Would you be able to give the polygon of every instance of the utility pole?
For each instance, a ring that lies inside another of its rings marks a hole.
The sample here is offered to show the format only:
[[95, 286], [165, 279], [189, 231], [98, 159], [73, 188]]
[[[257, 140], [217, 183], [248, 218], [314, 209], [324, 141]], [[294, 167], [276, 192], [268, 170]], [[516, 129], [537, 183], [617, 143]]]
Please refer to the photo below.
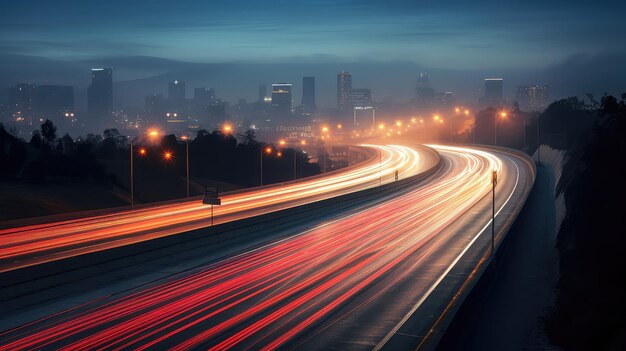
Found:
[[495, 188], [497, 184], [497, 171], [493, 169], [492, 174], [492, 227], [491, 248], [491, 255], [493, 256], [495, 253]]

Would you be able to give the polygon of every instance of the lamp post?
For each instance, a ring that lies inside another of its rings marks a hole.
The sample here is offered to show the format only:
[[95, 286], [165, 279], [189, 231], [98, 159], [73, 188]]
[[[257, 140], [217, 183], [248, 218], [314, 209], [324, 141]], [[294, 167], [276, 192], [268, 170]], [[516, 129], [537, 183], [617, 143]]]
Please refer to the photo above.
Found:
[[[130, 165], [130, 199], [131, 209], [134, 208], [134, 142], [140, 137], [138, 136], [131, 139], [129, 136], [129, 149], [130, 153], [129, 157]], [[160, 133], [156, 130], [151, 130], [147, 133], [150, 138], [156, 138]], [[140, 153], [142, 156], [146, 154], [146, 149], [140, 149]]]
[[497, 146], [497, 127], [498, 115], [503, 118], [507, 117], [507, 113], [503, 111], [498, 114], [495, 115], [494, 120], [494, 146]]
[[268, 146], [269, 147], [262, 148], [260, 154], [260, 185], [263, 186], [263, 157], [264, 153], [271, 154], [272, 150], [272, 148]]
[[495, 188], [497, 184], [497, 171], [493, 169], [492, 174], [492, 227], [491, 248], [491, 255], [493, 256], [495, 252]]
[[189, 136], [184, 135], [180, 138], [186, 142], [186, 196], [189, 197], [190, 195], [190, 182], [189, 161]]

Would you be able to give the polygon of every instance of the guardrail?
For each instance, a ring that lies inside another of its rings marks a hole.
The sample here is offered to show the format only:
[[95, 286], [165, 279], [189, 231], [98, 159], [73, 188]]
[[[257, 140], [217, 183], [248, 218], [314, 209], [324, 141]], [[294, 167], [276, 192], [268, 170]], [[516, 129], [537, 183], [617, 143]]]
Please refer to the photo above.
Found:
[[427, 147], [420, 147], [437, 161], [431, 168], [417, 175], [393, 182], [328, 199], [240, 220], [163, 237], [50, 262], [6, 272], [0, 274], [0, 299], [8, 310], [16, 310], [65, 295], [78, 292], [114, 279], [109, 273], [115, 271], [132, 268], [139, 264], [152, 262], [156, 268], [165, 258], [170, 261], [205, 256], [209, 250], [214, 250], [244, 242], [262, 238], [281, 231], [310, 221], [323, 216], [334, 215], [351, 208], [375, 200], [383, 195], [397, 194], [410, 188], [436, 172], [440, 169], [442, 162], [437, 152]]

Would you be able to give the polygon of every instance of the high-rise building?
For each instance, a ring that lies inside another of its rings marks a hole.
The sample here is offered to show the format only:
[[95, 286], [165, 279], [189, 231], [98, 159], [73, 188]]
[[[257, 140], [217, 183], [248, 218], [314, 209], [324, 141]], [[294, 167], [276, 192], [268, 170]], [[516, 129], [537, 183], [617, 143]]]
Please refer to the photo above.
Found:
[[261, 84], [258, 88], [258, 101], [262, 103], [265, 102], [267, 95], [267, 87], [265, 84]]
[[278, 83], [276, 84], [272, 84], [272, 102], [271, 104], [273, 112], [276, 117], [286, 117], [291, 115], [292, 101], [292, 84], [282, 83]]
[[111, 118], [113, 107], [113, 89], [112, 68], [92, 68], [91, 73], [92, 81], [88, 88], [88, 111], [89, 117], [101, 123], [107, 123], [110, 116]]
[[184, 80], [175, 80], [170, 82], [169, 81], [168, 90], [168, 98], [171, 108], [175, 110], [179, 110], [183, 107], [186, 96], [186, 88]]
[[549, 102], [549, 86], [545, 85], [541, 86], [537, 85], [528, 85], [526, 86], [521, 86], [517, 87], [516, 94], [516, 102], [518, 103], [521, 110], [530, 111], [542, 111], [548, 106]]
[[504, 104], [503, 93], [503, 78], [488, 78], [484, 80], [484, 96], [480, 99], [479, 103], [481, 107], [498, 106]]
[[434, 89], [430, 85], [428, 74], [425, 72], [421, 72], [418, 76], [416, 82], [417, 82], [416, 87], [416, 102], [419, 107], [428, 107], [433, 105], [435, 93]]
[[315, 77], [303, 77], [303, 83], [302, 98], [301, 103], [302, 107], [305, 112], [314, 112], [316, 109], [316, 102], [315, 81]]
[[348, 104], [350, 108], [359, 107], [372, 107], [371, 91], [370, 89], [362, 88], [355, 88], [349, 90], [348, 95]]
[[166, 112], [167, 107], [166, 102], [162, 94], [152, 94], [154, 95], [149, 95], [145, 97], [145, 113], [148, 118], [152, 121], [156, 121], [163, 116]]
[[349, 92], [352, 88], [352, 76], [350, 72], [342, 71], [337, 74], [337, 106], [339, 110], [344, 111], [349, 110], [351, 107], [348, 100], [348, 96]]
[[212, 103], [216, 101], [215, 89], [213, 88], [209, 88], [201, 87], [199, 88], [195, 88], [194, 91], [194, 100], [197, 106], [207, 106]]

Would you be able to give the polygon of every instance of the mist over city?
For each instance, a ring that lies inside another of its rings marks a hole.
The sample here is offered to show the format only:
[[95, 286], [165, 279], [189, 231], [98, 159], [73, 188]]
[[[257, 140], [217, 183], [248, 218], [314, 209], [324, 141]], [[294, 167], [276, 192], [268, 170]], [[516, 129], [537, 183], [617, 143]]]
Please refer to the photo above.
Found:
[[626, 3], [618, 1], [431, 1], [310, 0], [300, 1], [71, 1], [11, 0], [0, 4], [0, 335], [0, 350], [116, 349], [133, 350], [621, 350], [626, 348], [626, 279], [626, 239], [623, 234], [626, 114], [626, 48], [624, 44]]

